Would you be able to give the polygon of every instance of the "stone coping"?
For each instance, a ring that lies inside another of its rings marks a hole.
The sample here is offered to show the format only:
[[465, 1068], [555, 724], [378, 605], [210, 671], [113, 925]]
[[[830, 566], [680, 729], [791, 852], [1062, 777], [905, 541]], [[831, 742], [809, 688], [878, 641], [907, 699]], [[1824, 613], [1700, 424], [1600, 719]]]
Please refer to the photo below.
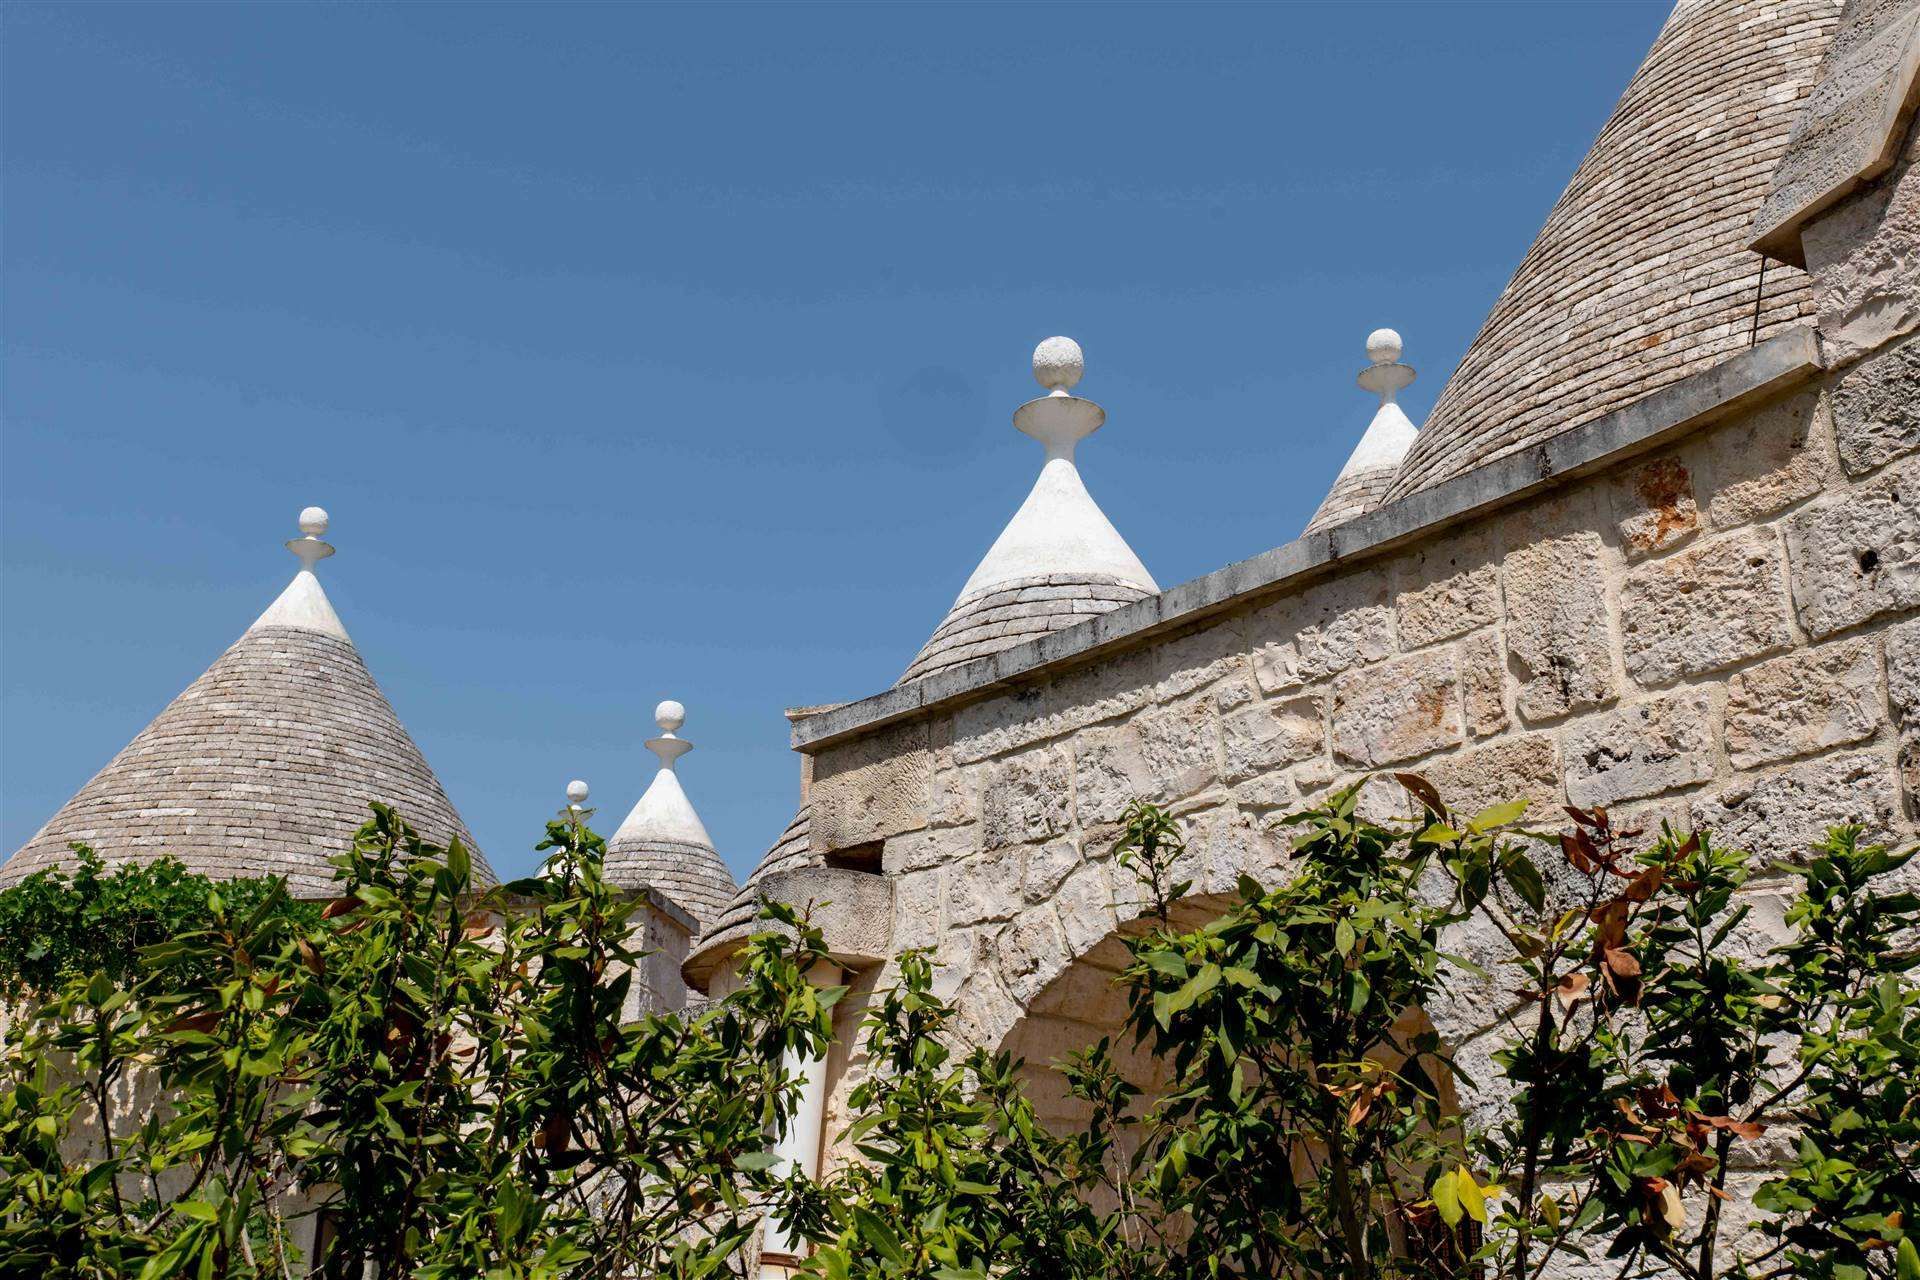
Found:
[[1388, 552], [1660, 446], [1809, 380], [1823, 367], [1813, 327], [1792, 329], [1612, 412], [1331, 528], [1324, 529], [1081, 623], [992, 655], [793, 722], [792, 746], [809, 755], [888, 725], [992, 696], [1086, 661], [1135, 646], [1156, 635], [1194, 625], [1344, 569], [1354, 562]]

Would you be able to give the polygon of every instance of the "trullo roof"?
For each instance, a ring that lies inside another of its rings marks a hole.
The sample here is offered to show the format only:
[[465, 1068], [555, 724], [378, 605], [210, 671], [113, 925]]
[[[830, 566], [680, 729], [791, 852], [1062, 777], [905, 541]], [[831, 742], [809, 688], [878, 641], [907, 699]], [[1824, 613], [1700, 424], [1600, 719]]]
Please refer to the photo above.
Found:
[[1074, 461], [1075, 446], [1104, 422], [1104, 411], [1095, 403], [1068, 394], [1085, 369], [1081, 349], [1070, 339], [1055, 337], [1042, 342], [1034, 354], [1035, 377], [1051, 394], [1021, 406], [1014, 416], [1015, 426], [1045, 448], [1044, 465], [1027, 498], [964, 585], [952, 608], [900, 679], [903, 684], [986, 656], [1159, 592], [1153, 578], [1089, 494]]
[[318, 536], [326, 531], [326, 512], [310, 507], [300, 517], [304, 536], [288, 543], [303, 565], [287, 588], [216, 662], [175, 699], [0, 868], [0, 886], [71, 859], [70, 842], [88, 843], [110, 864], [148, 862], [170, 854], [195, 871], [220, 879], [282, 874], [296, 898], [330, 896], [335, 872], [328, 859], [344, 851], [374, 800], [390, 804], [427, 839], [443, 844], [456, 834], [472, 851], [476, 879], [492, 884], [493, 874], [433, 772], [366, 668], [313, 571], [333, 549]]
[[645, 744], [661, 761], [655, 777], [607, 844], [606, 873], [610, 882], [632, 888], [649, 887], [659, 890], [694, 916], [703, 933], [711, 927], [735, 896], [737, 887], [677, 777], [676, 763], [693, 745], [675, 733], [684, 723], [685, 711], [679, 702], [663, 701], [656, 709], [656, 721], [664, 733]]
[[1835, 28], [1841, 0], [1680, 0], [1436, 403], [1388, 496], [1402, 497], [1619, 408], [1735, 353], [1811, 314], [1811, 285], [1803, 271], [1763, 259], [1748, 247], [1753, 221]]

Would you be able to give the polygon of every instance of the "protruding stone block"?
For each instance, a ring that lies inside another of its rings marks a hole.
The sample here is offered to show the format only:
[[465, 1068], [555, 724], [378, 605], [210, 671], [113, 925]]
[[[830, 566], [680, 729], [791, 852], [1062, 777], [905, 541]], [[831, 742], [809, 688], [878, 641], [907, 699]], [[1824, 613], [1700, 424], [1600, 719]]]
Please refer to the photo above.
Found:
[[1888, 629], [1885, 636], [1885, 656], [1888, 693], [1895, 721], [1900, 731], [1899, 765], [1907, 813], [1920, 817], [1920, 619], [1901, 623]]
[[1824, 447], [1828, 416], [1817, 391], [1808, 388], [1712, 428], [1697, 449], [1706, 478], [1697, 481], [1714, 527], [1731, 529], [1775, 513], [1818, 492], [1825, 485], [1832, 467]]
[[1897, 458], [1920, 450], [1920, 340], [1909, 340], [1848, 370], [1833, 387], [1830, 400], [1841, 463], [1851, 475], [1863, 474]]
[[1326, 750], [1326, 732], [1320, 697], [1304, 696], [1255, 706], [1224, 717], [1221, 725], [1226, 766], [1224, 777], [1229, 781], [1239, 781], [1318, 756]]
[[1540, 733], [1503, 739], [1435, 761], [1421, 771], [1438, 790], [1443, 801], [1457, 813], [1470, 817], [1493, 805], [1526, 799], [1530, 820], [1551, 824], [1560, 819], [1561, 790], [1560, 771], [1552, 734]]
[[1601, 562], [1602, 547], [1598, 534], [1586, 532], [1532, 542], [1506, 555], [1503, 570], [1506, 641], [1517, 685], [1516, 708], [1530, 721], [1553, 719], [1581, 708], [1606, 704], [1616, 697], [1606, 591]]
[[810, 836], [813, 848], [822, 852], [846, 848], [925, 827], [931, 806], [933, 764], [926, 721], [901, 724], [820, 752], [813, 760]]
[[1138, 733], [1130, 724], [1084, 730], [1071, 740], [1074, 757], [1074, 789], [1077, 817], [1084, 828], [1118, 821], [1126, 806], [1135, 798], [1153, 798], [1155, 783]]
[[1489, 628], [1460, 642], [1457, 647], [1466, 727], [1472, 737], [1488, 737], [1506, 728], [1510, 719], [1505, 696], [1506, 660], [1504, 647], [1496, 630]]
[[1642, 685], [1656, 686], [1786, 648], [1792, 641], [1779, 549], [1769, 530], [1747, 529], [1630, 570], [1621, 593], [1622, 637], [1627, 672]]
[[1496, 620], [1499, 615], [1498, 566], [1481, 539], [1448, 537], [1408, 557], [1400, 569], [1401, 588], [1395, 600], [1395, 614], [1401, 648], [1411, 650], [1463, 634]]
[[1261, 687], [1269, 693], [1328, 678], [1361, 664], [1377, 661], [1393, 652], [1392, 617], [1382, 585], [1371, 579], [1348, 579], [1318, 586], [1255, 611], [1248, 619], [1247, 633], [1253, 648], [1253, 665]]
[[1631, 467], [1613, 483], [1617, 530], [1622, 548], [1631, 560], [1674, 548], [1691, 538], [1701, 525], [1688, 468], [1677, 457], [1666, 456]]
[[1871, 643], [1863, 639], [1818, 649], [1790, 654], [1734, 675], [1728, 684], [1724, 735], [1729, 759], [1735, 768], [1744, 769], [1861, 741], [1875, 733], [1882, 719], [1878, 663]]
[[1859, 821], [1875, 841], [1892, 838], [1898, 805], [1893, 762], [1879, 752], [1862, 752], [1822, 757], [1798, 763], [1769, 774], [1741, 778], [1714, 794], [1697, 797], [1688, 808], [1694, 828], [1711, 828], [1718, 844], [1749, 849], [1761, 861], [1780, 859], [1804, 861], [1811, 845], [1822, 837], [1829, 826]]
[[1715, 772], [1711, 696], [1704, 690], [1690, 690], [1670, 697], [1651, 699], [1569, 725], [1562, 736], [1568, 800], [1579, 807], [1604, 806], [1710, 780]]
[[1069, 828], [1070, 771], [1065, 752], [1056, 748], [1037, 748], [1011, 756], [993, 765], [983, 795], [983, 845], [990, 848], [1041, 841], [1064, 834]]
[[1331, 718], [1333, 751], [1341, 759], [1366, 768], [1413, 758], [1461, 741], [1462, 733], [1457, 667], [1451, 649], [1415, 654], [1345, 675], [1336, 682]]
[[1827, 497], [1788, 518], [1785, 526], [1793, 580], [1793, 597], [1802, 626], [1815, 637], [1823, 637], [1883, 615], [1920, 606], [1920, 462], [1908, 460], [1866, 485]]
[[1153, 781], [1153, 790], [1143, 797], [1163, 804], [1196, 793], [1217, 780], [1219, 769], [1219, 727], [1206, 698], [1196, 698], [1138, 715], [1133, 722], [1139, 734], [1145, 761]]

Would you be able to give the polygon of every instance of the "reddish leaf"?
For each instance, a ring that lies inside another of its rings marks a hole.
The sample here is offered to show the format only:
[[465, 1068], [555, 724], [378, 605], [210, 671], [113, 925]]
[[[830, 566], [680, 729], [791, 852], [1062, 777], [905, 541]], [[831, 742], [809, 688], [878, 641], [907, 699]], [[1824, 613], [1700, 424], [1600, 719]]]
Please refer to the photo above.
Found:
[[203, 1010], [175, 1019], [168, 1027], [169, 1032], [186, 1031], [207, 1032], [220, 1022], [221, 1014], [220, 1010]]
[[1392, 776], [1437, 818], [1445, 818], [1447, 811], [1436, 788], [1420, 775], [1408, 772], [1398, 772]]
[[1647, 869], [1634, 878], [1623, 891], [1622, 897], [1631, 902], [1647, 902], [1661, 886], [1664, 879], [1664, 868], [1656, 866]]
[[1745, 1140], [1757, 1140], [1765, 1131], [1766, 1126], [1752, 1121], [1739, 1121], [1727, 1116], [1703, 1116], [1704, 1121], [1714, 1128], [1728, 1131]]
[[1619, 977], [1632, 978], [1640, 976], [1641, 967], [1636, 957], [1630, 952], [1622, 948], [1612, 947], [1605, 950], [1605, 964], [1610, 971]]
[[332, 919], [350, 912], [363, 905], [356, 896], [344, 896], [332, 900], [323, 912], [322, 919]]
[[1563, 853], [1571, 865], [1583, 874], [1593, 874], [1598, 868], [1597, 851], [1592, 851], [1592, 842], [1583, 829], [1561, 835], [1560, 840]]
[[296, 947], [304, 965], [316, 976], [325, 975], [325, 962], [318, 950], [305, 938], [296, 939]]

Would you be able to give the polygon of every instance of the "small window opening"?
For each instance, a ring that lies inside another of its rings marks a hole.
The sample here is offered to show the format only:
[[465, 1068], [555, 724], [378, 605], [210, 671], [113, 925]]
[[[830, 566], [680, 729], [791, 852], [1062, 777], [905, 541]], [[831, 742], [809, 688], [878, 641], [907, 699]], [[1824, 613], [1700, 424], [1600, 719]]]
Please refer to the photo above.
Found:
[[873, 841], [830, 852], [825, 855], [825, 862], [828, 867], [853, 870], [877, 874], [881, 873], [884, 841]]

